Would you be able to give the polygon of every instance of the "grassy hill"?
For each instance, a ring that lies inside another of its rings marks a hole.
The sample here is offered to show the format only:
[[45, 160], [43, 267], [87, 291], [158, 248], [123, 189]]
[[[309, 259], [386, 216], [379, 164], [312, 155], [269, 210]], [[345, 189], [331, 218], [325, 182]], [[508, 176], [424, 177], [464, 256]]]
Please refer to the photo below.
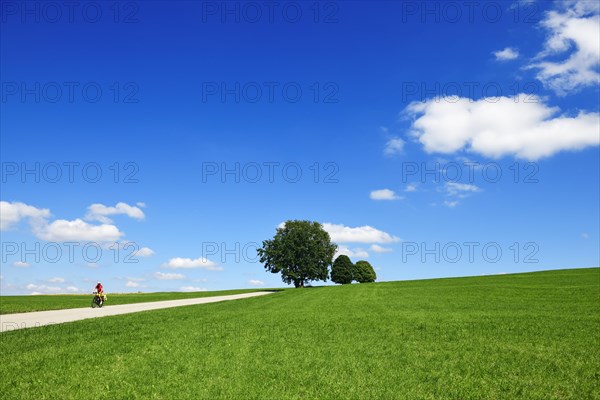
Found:
[[326, 398], [379, 399], [600, 399], [600, 269], [576, 269], [522, 274], [353, 285], [287, 290], [263, 297], [139, 313], [0, 334], [0, 391], [3, 399], [90, 398], [131, 399], [226, 398], [237, 399]]

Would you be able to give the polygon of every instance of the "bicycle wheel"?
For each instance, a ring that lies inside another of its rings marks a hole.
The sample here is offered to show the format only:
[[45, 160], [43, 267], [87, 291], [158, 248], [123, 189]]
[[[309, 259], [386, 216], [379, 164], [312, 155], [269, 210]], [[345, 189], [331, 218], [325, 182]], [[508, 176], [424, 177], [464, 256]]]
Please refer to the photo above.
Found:
[[96, 298], [93, 298], [92, 301], [91, 305], [93, 309], [94, 308], [99, 307], [99, 305]]

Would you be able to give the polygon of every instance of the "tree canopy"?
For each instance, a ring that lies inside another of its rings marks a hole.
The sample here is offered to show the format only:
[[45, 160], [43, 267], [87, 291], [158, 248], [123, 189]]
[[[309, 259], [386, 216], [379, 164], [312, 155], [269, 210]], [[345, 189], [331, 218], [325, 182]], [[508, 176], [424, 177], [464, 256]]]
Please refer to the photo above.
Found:
[[332, 268], [331, 275], [331, 279], [334, 283], [345, 284], [350, 284], [353, 279], [353, 275], [354, 265], [348, 256], [344, 255], [339, 255], [334, 262]]
[[354, 270], [353, 279], [361, 283], [375, 282], [376, 278], [376, 274], [373, 268], [369, 262], [362, 260], [356, 263]]
[[276, 233], [273, 239], [263, 241], [261, 248], [257, 249], [258, 254], [267, 271], [274, 273], [281, 273], [282, 281], [288, 284], [293, 283], [296, 288], [305, 286], [307, 282], [315, 280], [327, 281], [329, 274], [329, 268], [338, 245], [331, 243], [329, 234], [325, 231], [320, 223], [302, 220], [289, 220], [281, 227], [277, 228]]

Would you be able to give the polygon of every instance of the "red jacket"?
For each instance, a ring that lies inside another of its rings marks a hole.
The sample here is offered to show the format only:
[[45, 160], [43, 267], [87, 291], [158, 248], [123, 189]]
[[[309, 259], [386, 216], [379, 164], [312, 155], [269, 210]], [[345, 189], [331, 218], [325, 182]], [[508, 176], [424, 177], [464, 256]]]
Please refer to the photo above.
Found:
[[103, 290], [103, 286], [101, 284], [97, 284], [95, 288], [98, 293], [102, 292]]

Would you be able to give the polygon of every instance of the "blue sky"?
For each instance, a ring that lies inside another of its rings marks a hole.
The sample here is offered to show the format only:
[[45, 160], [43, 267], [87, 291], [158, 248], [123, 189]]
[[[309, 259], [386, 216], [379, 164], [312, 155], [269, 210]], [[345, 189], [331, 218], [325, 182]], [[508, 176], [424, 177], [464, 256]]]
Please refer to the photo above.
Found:
[[489, 1], [471, 7], [459, 2], [281, 2], [274, 8], [263, 2], [229, 2], [224, 11], [221, 2], [152, 1], [120, 3], [88, 2], [74, 8], [40, 2], [3, 2], [1, 12], [1, 64], [2, 253], [0, 289], [2, 294], [55, 293], [86, 293], [101, 279], [108, 292], [216, 289], [283, 286], [279, 275], [267, 273], [255, 257], [254, 247], [272, 236], [281, 221], [305, 218], [323, 223], [342, 253], [372, 262], [381, 281], [599, 266], [599, 5], [595, 2]]

